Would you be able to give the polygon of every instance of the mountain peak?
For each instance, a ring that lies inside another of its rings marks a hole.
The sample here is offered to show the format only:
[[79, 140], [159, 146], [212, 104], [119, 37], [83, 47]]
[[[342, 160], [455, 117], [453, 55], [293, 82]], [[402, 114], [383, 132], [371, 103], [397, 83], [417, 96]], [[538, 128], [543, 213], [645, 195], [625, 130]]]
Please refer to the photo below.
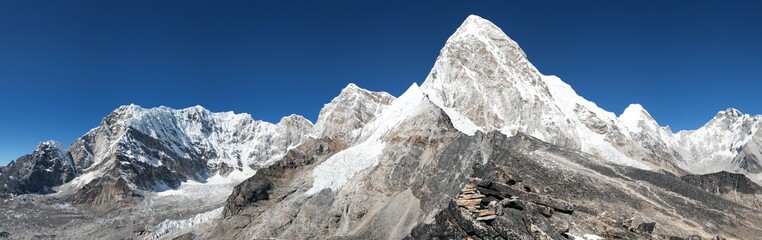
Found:
[[630, 104], [619, 117], [619, 118], [624, 120], [635, 119], [639, 119], [644, 117], [648, 119], [653, 120], [653, 119], [649, 113], [644, 108], [641, 104], [633, 103], [635, 104]]
[[740, 110], [730, 107], [729, 108], [723, 111], [718, 112], [718, 115], [721, 115], [731, 117], [736, 117], [734, 118], [740, 117], [744, 115]]
[[293, 114], [286, 116], [282, 117], [280, 121], [276, 124], [278, 125], [282, 125], [287, 124], [285, 125], [293, 124], [297, 124], [304, 125], [312, 127], [313, 123], [311, 121], [300, 115], [294, 114]]
[[[642, 105], [636, 103], [630, 104], [618, 118], [620, 123], [622, 123], [626, 128], [632, 132], [640, 132], [643, 127], [657, 127], [658, 125], [649, 113], [644, 109]], [[644, 123], [646, 125], [640, 125]]]
[[37, 149], [52, 148], [59, 149], [63, 149], [61, 143], [53, 140], [47, 140], [49, 141], [44, 141], [39, 143], [37, 147]]
[[753, 121], [756, 118], [750, 115], [742, 113], [740, 110], [731, 107], [719, 112], [708, 122], [707, 122], [706, 126], [722, 123], [727, 124], [735, 122]]
[[134, 112], [143, 109], [142, 107], [136, 104], [132, 103], [127, 105], [122, 105], [116, 108], [112, 113], [117, 113]]
[[317, 120], [313, 129], [312, 135], [317, 138], [328, 137], [335, 139], [347, 144], [354, 142], [358, 136], [358, 131], [371, 121], [390, 104], [394, 101], [395, 97], [385, 92], [375, 92], [363, 89], [350, 82], [341, 92], [321, 109]]
[[67, 152], [62, 146], [60, 142], [50, 140], [46, 141], [40, 143], [34, 151], [34, 155], [40, 159], [44, 159], [47, 161], [61, 161], [62, 164], [73, 166], [70, 159], [67, 154]]
[[500, 28], [488, 20], [487, 20], [476, 15], [469, 15], [464, 21], [458, 28], [453, 35], [449, 38], [447, 42], [451, 42], [456, 41], [467, 36], [476, 36], [478, 40], [483, 41], [490, 41], [490, 39], [510, 39]]
[[487, 26], [492, 25], [490, 26], [497, 27], [489, 21], [477, 15], [471, 14], [464, 21], [459, 28], [474, 26]]
[[342, 89], [342, 92], [348, 91], [365, 90], [360, 88], [360, 87], [353, 83], [348, 83], [347, 86]]

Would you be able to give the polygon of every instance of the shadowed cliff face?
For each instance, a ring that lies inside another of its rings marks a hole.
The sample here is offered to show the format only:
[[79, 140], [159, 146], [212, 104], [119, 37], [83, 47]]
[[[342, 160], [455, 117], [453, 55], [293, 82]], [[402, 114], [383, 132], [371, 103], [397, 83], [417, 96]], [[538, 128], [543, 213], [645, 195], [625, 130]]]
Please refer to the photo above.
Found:
[[688, 175], [681, 177], [682, 180], [688, 183], [696, 186], [709, 192], [717, 194], [726, 194], [735, 192], [745, 194], [758, 194], [762, 193], [762, 187], [753, 182], [744, 175], [742, 174], [731, 173], [724, 171], [720, 172], [700, 175]]

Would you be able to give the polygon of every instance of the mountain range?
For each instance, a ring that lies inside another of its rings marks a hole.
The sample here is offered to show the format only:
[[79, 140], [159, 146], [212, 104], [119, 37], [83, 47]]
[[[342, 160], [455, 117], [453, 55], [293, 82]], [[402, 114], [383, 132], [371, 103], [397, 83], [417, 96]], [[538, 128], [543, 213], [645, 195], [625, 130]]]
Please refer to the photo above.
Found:
[[[661, 125], [639, 104], [631, 104], [618, 116], [583, 98], [558, 77], [543, 75], [529, 60], [518, 44], [491, 22], [471, 14], [447, 40], [427, 78], [419, 85], [414, 83], [398, 97], [348, 84], [331, 102], [324, 105], [315, 124], [299, 115], [284, 116], [279, 123], [256, 121], [249, 114], [214, 113], [199, 106], [180, 109], [161, 107], [147, 109], [136, 105], [120, 106], [66, 149], [54, 141], [42, 142], [35, 150], [0, 169], [0, 195], [5, 199], [4, 214], [27, 214], [3, 222], [0, 227], [21, 238], [53, 235], [64, 238], [99, 236], [106, 238], [166, 238], [401, 239], [595, 239], [599, 238], [642, 239], [670, 239], [674, 237], [735, 238], [748, 239], [761, 233], [762, 213], [757, 199], [762, 181], [762, 115], [752, 116], [731, 108], [721, 111], [698, 130], [675, 132]], [[47, 214], [31, 213], [28, 206], [41, 206]], [[50, 223], [37, 223], [47, 216], [58, 216]]]

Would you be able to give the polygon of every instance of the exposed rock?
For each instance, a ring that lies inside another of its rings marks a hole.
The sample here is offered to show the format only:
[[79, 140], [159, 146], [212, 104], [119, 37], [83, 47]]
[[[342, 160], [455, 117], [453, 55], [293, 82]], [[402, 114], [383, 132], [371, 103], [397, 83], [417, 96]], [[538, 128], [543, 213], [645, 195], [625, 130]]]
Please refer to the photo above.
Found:
[[645, 234], [649, 234], [653, 233], [656, 223], [650, 222], [652, 223], [642, 223], [638, 225], [636, 231], [639, 233]]
[[762, 193], [762, 188], [743, 174], [731, 173], [724, 171], [720, 172], [700, 175], [688, 175], [681, 177], [682, 180], [712, 193], [719, 194], [723, 194], [735, 192], [746, 194], [758, 194]]
[[254, 174], [256, 175], [246, 180], [237, 186], [236, 187], [226, 203], [223, 216], [228, 217], [239, 212], [244, 208], [259, 201], [269, 199], [269, 192], [272, 188], [273, 183], [266, 177], [261, 174]]
[[200, 238], [196, 235], [192, 233], [187, 233], [182, 235], [181, 235], [174, 238], [171, 240], [196, 240]]
[[114, 208], [126, 205], [142, 197], [141, 193], [132, 186], [123, 177], [103, 177], [89, 183], [84, 186], [76, 193], [69, 196], [70, 201], [79, 204], [85, 204], [92, 207], [99, 208]]
[[637, 236], [633, 233], [625, 231], [607, 231], [602, 235], [604, 238], [611, 239], [637, 239]]

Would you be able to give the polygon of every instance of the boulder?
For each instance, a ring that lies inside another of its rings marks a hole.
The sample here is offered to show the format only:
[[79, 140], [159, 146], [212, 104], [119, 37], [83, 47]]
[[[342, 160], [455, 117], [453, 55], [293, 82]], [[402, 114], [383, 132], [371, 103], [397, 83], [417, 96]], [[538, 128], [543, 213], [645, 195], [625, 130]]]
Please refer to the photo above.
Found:
[[656, 224], [655, 222], [652, 222], [648, 223], [643, 223], [639, 224], [636, 230], [638, 233], [645, 234], [651, 234], [654, 230]]
[[266, 177], [259, 173], [236, 186], [233, 192], [227, 200], [226, 203], [223, 216], [227, 217], [237, 213], [256, 202], [269, 199], [269, 195], [268, 191], [272, 189], [273, 183]]

